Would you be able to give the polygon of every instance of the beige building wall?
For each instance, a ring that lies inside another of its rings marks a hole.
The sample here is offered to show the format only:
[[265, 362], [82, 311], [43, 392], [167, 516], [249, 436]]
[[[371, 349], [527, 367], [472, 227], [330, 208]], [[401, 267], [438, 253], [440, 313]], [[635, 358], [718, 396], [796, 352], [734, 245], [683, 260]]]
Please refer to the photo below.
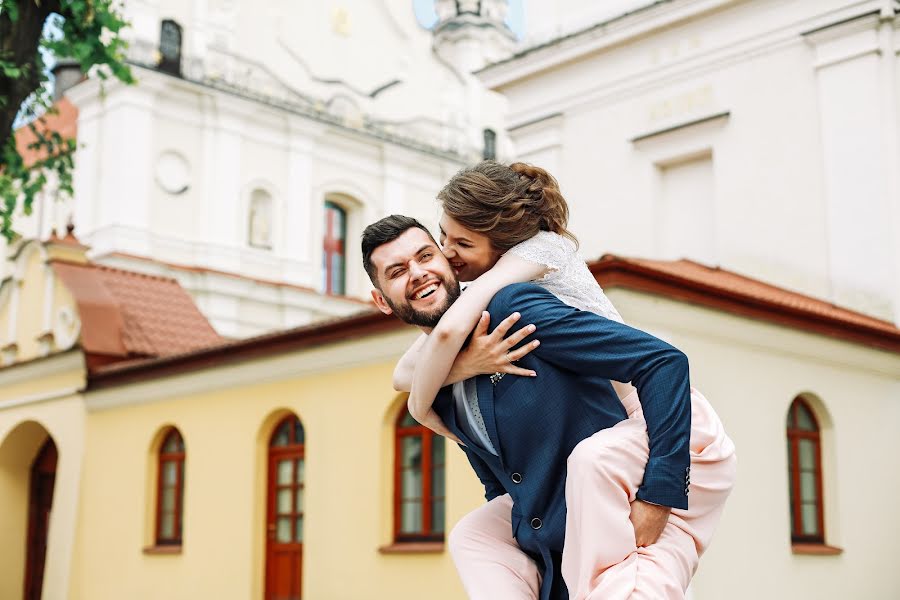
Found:
[[[891, 598], [900, 594], [900, 576], [892, 566], [897, 546], [894, 536], [877, 533], [900, 530], [900, 517], [885, 506], [900, 492], [900, 473], [895, 466], [900, 446], [895, 430], [900, 420], [900, 356], [740, 317], [616, 288], [609, 295], [628, 323], [667, 340], [690, 357], [692, 383], [710, 400], [736, 444], [739, 464], [737, 486], [729, 500], [718, 532], [692, 583], [693, 600], [777, 598]], [[794, 555], [791, 551], [786, 440], [787, 409], [800, 393], [810, 400], [822, 429], [823, 475], [826, 543], [844, 550], [837, 556]]]
[[71, 351], [53, 357], [3, 370], [0, 374], [0, 505], [4, 506], [0, 514], [0, 575], [0, 598], [22, 598], [25, 575], [25, 555], [28, 515], [30, 469], [37, 452], [49, 435], [57, 447], [58, 459], [52, 510], [49, 523], [43, 594], [43, 598], [67, 598], [72, 572], [72, 561], [75, 551], [78, 503], [82, 484], [82, 459], [84, 451], [84, 405], [77, 391], [84, 386], [84, 365], [80, 353]]
[[[447, 551], [422, 554], [384, 554], [378, 550], [392, 541], [393, 422], [404, 401], [389, 386], [394, 362], [416, 335], [412, 328], [301, 351], [90, 392], [82, 399], [69, 390], [85, 385], [80, 355], [74, 352], [4, 370], [0, 414], [0, 494], [13, 509], [0, 518], [0, 531], [21, 540], [28, 467], [47, 430], [60, 448], [60, 467], [50, 529], [45, 593], [49, 597], [82, 600], [216, 597], [261, 600], [264, 583], [266, 463], [268, 437], [279, 418], [293, 412], [302, 420], [306, 434], [306, 524], [303, 571], [304, 597], [313, 599], [402, 598], [464, 598], [460, 584]], [[613, 288], [609, 293], [627, 321], [675, 344], [690, 356], [692, 381], [713, 403], [738, 447], [740, 476], [717, 535], [693, 582], [691, 600], [815, 597], [826, 599], [894, 597], [900, 589], [900, 577], [891, 566], [895, 540], [877, 533], [900, 529], [900, 520], [883, 503], [900, 492], [900, 475], [890, 466], [900, 447], [893, 430], [900, 416], [900, 356], [636, 292]], [[787, 407], [799, 393], [811, 401], [822, 427], [826, 543], [843, 551], [835, 556], [797, 555], [790, 544], [785, 428]], [[156, 449], [167, 426], [177, 426], [187, 446], [183, 546], [180, 554], [145, 554], [153, 542]], [[481, 488], [462, 453], [448, 447], [446, 529], [483, 501]], [[23, 556], [3, 547], [3, 594], [19, 594]]]
[[[88, 397], [87, 446], [71, 599], [100, 600], [107, 598], [261, 598], [264, 586], [266, 465], [268, 440], [277, 421], [291, 411], [300, 418], [306, 432], [306, 518], [304, 548], [303, 589], [304, 598], [421, 598], [421, 590], [435, 587], [434, 598], [460, 598], [464, 595], [447, 552], [416, 555], [379, 553], [379, 548], [393, 542], [393, 422], [404, 401], [390, 388], [390, 376], [401, 345], [412, 338], [404, 333], [172, 378], [91, 393]], [[176, 426], [184, 437], [186, 453], [183, 547], [179, 555], [156, 555], [141, 552], [153, 542], [154, 443], [166, 426]], [[448, 449], [447, 524], [451, 524], [480, 503], [479, 484], [462, 453]]]

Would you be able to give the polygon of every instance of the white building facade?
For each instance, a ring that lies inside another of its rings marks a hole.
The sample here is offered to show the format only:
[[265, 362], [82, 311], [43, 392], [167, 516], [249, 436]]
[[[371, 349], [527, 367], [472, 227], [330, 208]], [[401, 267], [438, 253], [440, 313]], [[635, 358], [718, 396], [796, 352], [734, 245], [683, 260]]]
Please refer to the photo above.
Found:
[[500, 131], [504, 100], [483, 88], [470, 71], [510, 53], [514, 36], [504, 24], [505, 2], [484, 3], [484, 14], [457, 13], [455, 5], [442, 11], [445, 31], [435, 36], [416, 22], [411, 5], [388, 2], [328, 3], [273, 7], [252, 2], [137, 0], [125, 3], [125, 16], [130, 22], [128, 59], [139, 82], [133, 87], [90, 79], [66, 90], [66, 97], [78, 107], [78, 151], [73, 202], [59, 206], [48, 192], [32, 218], [20, 221], [25, 237], [45, 237], [72, 218], [79, 239], [91, 246], [91, 259], [119, 267], [176, 276], [223, 336], [241, 337], [359, 311], [368, 297], [369, 282], [360, 265], [358, 238], [365, 225], [388, 213], [407, 213], [436, 224], [435, 193], [457, 169], [482, 157], [486, 129], [491, 131], [491, 146], [504, 145]]
[[[608, 252], [669, 259], [686, 257], [728, 268], [896, 322], [900, 321], [900, 191], [898, 187], [900, 90], [900, 4], [893, 0], [852, 1], [842, 0], [675, 0], [666, 2], [629, 3], [630, 13], [590, 21], [591, 3], [538, 3], [548, 14], [531, 36], [540, 41], [548, 29], [560, 36], [520, 50], [515, 57], [478, 72], [488, 88], [502, 93], [509, 101], [507, 125], [518, 158], [542, 165], [557, 175], [572, 206], [573, 226], [588, 257]], [[578, 23], [564, 14], [586, 17]]]

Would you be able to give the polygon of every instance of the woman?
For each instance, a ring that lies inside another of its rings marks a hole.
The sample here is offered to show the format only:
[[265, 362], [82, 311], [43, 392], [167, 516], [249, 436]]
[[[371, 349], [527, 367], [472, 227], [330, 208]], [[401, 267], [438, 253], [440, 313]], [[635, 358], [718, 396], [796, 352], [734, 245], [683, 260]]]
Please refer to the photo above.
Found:
[[[460, 279], [471, 282], [429, 335], [421, 337], [402, 358], [395, 371], [395, 388], [411, 392], [408, 405], [412, 416], [438, 433], [454, 438], [430, 408], [440, 387], [479, 374], [498, 372], [522, 376], [538, 376], [535, 372], [515, 366], [514, 361], [537, 347], [538, 341], [513, 349], [534, 327], [524, 327], [514, 336], [486, 351], [459, 353], [472, 328], [486, 332], [489, 316], [483, 312], [496, 292], [512, 283], [530, 281], [540, 284], [570, 306], [621, 322], [621, 317], [577, 254], [577, 240], [567, 229], [568, 207], [554, 178], [543, 169], [517, 162], [508, 166], [488, 160], [456, 174], [437, 196], [443, 207], [440, 241], [446, 256]], [[631, 560], [590, 570], [573, 566], [580, 557], [563, 555], [563, 573], [572, 597], [629, 597], [645, 585], [651, 596], [662, 594], [660, 585], [671, 591], [664, 597], [677, 597], [687, 587], [699, 556], [709, 542], [734, 479], [734, 450], [713, 410], [699, 393], [692, 389], [691, 461], [695, 469], [690, 511], [673, 510], [668, 522], [687, 534], [679, 541], [677, 534], [650, 540], [635, 539], [635, 530], [625, 527], [615, 542], [609, 534], [602, 543], [624, 546]], [[461, 521], [451, 538], [451, 550], [464, 547], [467, 538], [483, 548], [487, 539], [493, 554], [517, 551], [509, 529], [511, 502], [506, 496], [493, 500]], [[510, 582], [501, 574], [464, 583], [472, 596], [515, 597], [528, 594], [523, 588], [533, 588], [538, 577], [536, 568]], [[629, 383], [611, 382], [627, 411], [631, 425], [645, 426], [637, 392]], [[641, 556], [650, 561], [670, 561], [671, 582], [641, 582], [636, 574]], [[502, 336], [518, 315], [512, 315], [502, 323]], [[468, 560], [463, 549], [453, 552], [457, 561]], [[472, 586], [497, 585], [473, 594]], [[588, 539], [582, 545], [597, 547], [601, 542]], [[484, 555], [473, 552], [472, 561]], [[581, 556], [597, 554], [587, 549]], [[636, 466], [643, 474], [643, 464]]]

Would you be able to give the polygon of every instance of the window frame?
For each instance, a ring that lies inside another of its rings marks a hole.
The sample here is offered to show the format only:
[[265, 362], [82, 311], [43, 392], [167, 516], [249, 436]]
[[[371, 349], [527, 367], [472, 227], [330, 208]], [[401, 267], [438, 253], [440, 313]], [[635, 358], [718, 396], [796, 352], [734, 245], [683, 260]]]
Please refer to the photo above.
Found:
[[[443, 542], [446, 534], [446, 445], [445, 447], [444, 462], [437, 466], [442, 466], [445, 480], [444, 496], [440, 497], [432, 495], [432, 486], [435, 468], [432, 451], [435, 440], [444, 445], [444, 438], [421, 424], [404, 426], [403, 422], [409, 413], [405, 404], [394, 422], [394, 495], [393, 508], [394, 518], [393, 539], [396, 544], [428, 542]], [[421, 465], [422, 483], [419, 499], [422, 512], [422, 527], [418, 533], [401, 532], [403, 503], [402, 492], [402, 450], [403, 440], [410, 437], [422, 437], [422, 461]], [[434, 528], [432, 506], [435, 499], [442, 499], [444, 503], [444, 523], [440, 533], [431, 532]]]
[[[184, 472], [186, 457], [184, 438], [177, 428], [172, 427], [164, 435], [157, 454], [157, 486], [154, 537], [155, 547], [164, 547], [181, 546], [183, 542], [184, 485], [185, 481]], [[174, 521], [173, 526], [174, 536], [170, 538], [163, 537], [162, 529], [164, 480], [164, 468], [166, 464], [171, 462], [176, 464], [175, 499], [175, 506], [173, 512]], [[177, 436], [181, 450], [176, 452], [166, 452], [165, 449], [172, 435]]]
[[[788, 466], [790, 509], [793, 516], [793, 525], [791, 529], [791, 542], [795, 545], [825, 545], [823, 482], [821, 432], [821, 427], [813, 407], [803, 398], [799, 396], [792, 401], [789, 410], [786, 428], [789, 456]], [[802, 533], [803, 521], [802, 507], [803, 505], [799, 446], [801, 440], [808, 440], [813, 443], [814, 469], [816, 496], [815, 503], [818, 535], [807, 535]], [[801, 408], [809, 415], [816, 430], [812, 431], [798, 428], [798, 413]]]
[[[326, 199], [324, 203], [324, 226], [325, 230], [322, 240], [323, 262], [323, 276], [324, 280], [323, 293], [330, 295], [346, 295], [347, 283], [347, 235], [349, 211], [345, 206], [331, 199]], [[332, 286], [333, 279], [332, 258], [336, 253], [342, 257], [342, 273], [340, 273], [340, 290], [336, 291]], [[340, 238], [334, 238], [330, 237], [329, 215], [331, 211], [340, 212], [341, 218]], [[339, 251], [329, 247], [332, 243], [340, 243]]]

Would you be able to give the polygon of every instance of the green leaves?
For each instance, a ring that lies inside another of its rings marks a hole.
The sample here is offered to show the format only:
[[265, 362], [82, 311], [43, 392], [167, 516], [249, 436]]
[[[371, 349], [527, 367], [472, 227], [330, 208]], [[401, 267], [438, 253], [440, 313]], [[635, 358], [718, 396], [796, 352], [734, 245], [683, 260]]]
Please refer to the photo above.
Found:
[[[43, 64], [42, 53], [76, 60], [85, 74], [98, 66], [97, 73], [103, 79], [111, 76], [127, 84], [134, 83], [135, 79], [125, 60], [126, 43], [118, 34], [127, 25], [112, 0], [0, 0], [0, 31], [4, 19], [18, 27], [32, 27], [32, 38], [40, 40], [35, 52], [23, 53], [21, 48], [0, 47], [0, 91], [24, 88], [26, 93], [12, 96], [15, 102], [10, 102], [6, 94], [0, 92], [0, 112], [5, 118], [3, 123], [12, 123], [20, 110], [34, 114], [49, 109], [50, 101], [46, 86], [47, 76]], [[0, 234], [10, 240], [14, 239], [13, 219], [18, 210], [25, 215], [30, 214], [34, 199], [52, 179], [58, 191], [57, 197], [71, 196], [76, 140], [62, 137], [59, 132], [48, 130], [45, 123], [39, 120], [28, 125], [34, 139], [28, 146], [29, 155], [35, 158], [27, 164], [16, 145], [15, 137], [11, 131], [0, 131]], [[46, 28], [46, 21], [33, 19], [34, 8], [43, 4], [44, 11], [55, 10], [57, 14], [48, 17], [55, 22]], [[24, 108], [18, 105], [28, 95]]]

